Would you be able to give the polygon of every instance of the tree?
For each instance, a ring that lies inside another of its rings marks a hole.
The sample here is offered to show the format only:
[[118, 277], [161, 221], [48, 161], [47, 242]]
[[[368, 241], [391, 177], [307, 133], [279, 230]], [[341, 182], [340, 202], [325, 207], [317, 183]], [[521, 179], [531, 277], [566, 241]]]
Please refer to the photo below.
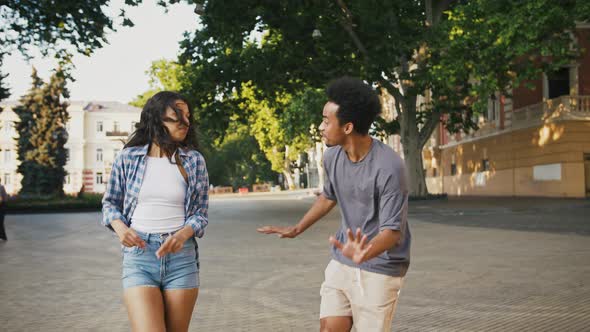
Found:
[[149, 98], [150, 98], [158, 92], [166, 90], [167, 91], [181, 91], [182, 87], [183, 73], [183, 68], [176, 62], [163, 59], [152, 62], [150, 69], [145, 73], [148, 75], [150, 88], [149, 90], [137, 96], [130, 104], [134, 106], [142, 108]]
[[26, 159], [27, 153], [35, 148], [31, 142], [31, 134], [35, 125], [35, 119], [39, 118], [41, 106], [39, 102], [42, 98], [41, 90], [43, 82], [38, 76], [35, 68], [33, 67], [31, 88], [27, 94], [21, 97], [19, 105], [13, 109], [20, 121], [15, 123], [15, 129], [18, 134], [17, 145], [17, 158], [20, 162], [17, 170], [23, 177], [21, 181], [21, 186], [26, 193], [28, 191], [33, 192], [35, 187], [38, 182], [38, 176], [40, 172], [38, 165], [34, 161]]
[[63, 183], [66, 173], [64, 167], [67, 160], [67, 152], [64, 147], [67, 140], [67, 132], [65, 126], [68, 119], [67, 103], [62, 101], [62, 98], [68, 98], [68, 91], [66, 87], [66, 77], [59, 67], [51, 77], [49, 82], [44, 85], [34, 69], [32, 76], [33, 81], [31, 90], [21, 98], [20, 103], [14, 110], [20, 120], [16, 125], [16, 129], [19, 134], [18, 143], [18, 158], [21, 163], [17, 171], [23, 175], [21, 193], [25, 195], [63, 196]]
[[[60, 65], [65, 66], [69, 64], [72, 53], [72, 49], [81, 54], [90, 55], [95, 49], [100, 48], [107, 42], [105, 34], [109, 31], [115, 31], [113, 20], [103, 12], [105, 7], [109, 4], [109, 0], [93, 0], [75, 1], [71, 0], [49, 1], [30, 0], [26, 1], [18, 0], [0, 0], [0, 65], [3, 56], [17, 50], [26, 57], [30, 57], [30, 46], [37, 46], [44, 56], [54, 54], [60, 61]], [[124, 6], [119, 15], [123, 26], [133, 26], [133, 22], [126, 15]], [[137, 6], [142, 0], [125, 0], [125, 6]], [[2, 87], [5, 76], [0, 75], [0, 87]], [[8, 96], [0, 92], [0, 101]], [[64, 69], [64, 75], [68, 71]]]
[[265, 98], [259, 95], [259, 91], [250, 82], [244, 83], [239, 96], [242, 101], [240, 105], [240, 109], [245, 110], [246, 121], [250, 130], [251, 135], [255, 138], [264, 154], [271, 165], [272, 170], [279, 173], [282, 173], [287, 181], [289, 188], [294, 188], [293, 174], [291, 165], [293, 161], [297, 159], [304, 146], [299, 140], [287, 141], [285, 129], [281, 124], [281, 116], [282, 112], [290, 102], [292, 97], [287, 93], [278, 94], [272, 98]]
[[300, 142], [305, 147], [311, 147], [317, 142], [321, 142], [321, 137], [319, 131], [319, 125], [322, 121], [322, 110], [326, 102], [324, 93], [322, 89], [306, 88], [302, 93], [292, 98], [282, 114], [280, 122], [285, 131], [285, 139], [289, 142]]
[[[4, 80], [7, 76], [7, 75], [0, 72], [0, 101], [9, 97], [10, 95], [8, 87], [5, 85], [5, 81]], [[2, 68], [2, 58], [0, 55], [0, 68]], [[2, 110], [2, 108], [0, 108], [0, 113]]]
[[215, 145], [215, 153], [208, 153], [207, 160], [210, 182], [217, 185], [229, 185], [234, 188], [243, 187], [247, 187], [257, 183], [270, 182], [276, 179], [276, 174], [272, 170], [269, 162], [261, 151], [257, 141], [250, 133], [248, 126], [235, 120], [231, 124], [223, 141]]
[[[577, 52], [571, 52], [571, 40], [563, 37], [575, 27], [576, 20], [588, 18], [588, 6], [585, 1], [531, 0], [527, 1], [493, 0], [451, 1], [397, 1], [357, 0], [313, 1], [228, 0], [221, 2], [207, 0], [202, 18], [203, 27], [183, 42], [184, 51], [180, 61], [191, 66], [190, 90], [202, 96], [204, 113], [214, 113], [228, 119], [232, 112], [240, 112], [231, 96], [242, 88], [242, 82], [251, 81], [265, 96], [280, 93], [298, 94], [307, 87], [321, 87], [334, 77], [346, 74], [360, 77], [396, 99], [397, 125], [385, 126], [383, 122], [377, 124], [382, 128], [399, 129], [403, 146], [406, 165], [409, 172], [411, 195], [423, 196], [427, 194], [422, 161], [422, 149], [442, 118], [451, 130], [469, 130], [475, 127], [470, 115], [479, 111], [492, 91], [503, 91], [531, 76], [537, 69], [538, 62], [523, 61], [523, 57], [539, 55], [556, 63], [572, 59]], [[424, 94], [431, 96], [424, 105], [418, 105], [418, 96]]]

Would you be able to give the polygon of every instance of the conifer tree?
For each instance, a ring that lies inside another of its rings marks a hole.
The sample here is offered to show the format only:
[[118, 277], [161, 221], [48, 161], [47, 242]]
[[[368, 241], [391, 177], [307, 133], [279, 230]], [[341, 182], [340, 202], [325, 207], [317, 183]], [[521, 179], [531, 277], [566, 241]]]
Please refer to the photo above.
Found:
[[66, 79], [63, 70], [59, 67], [45, 85], [33, 70], [33, 80], [32, 87], [28, 94], [22, 97], [19, 105], [15, 110], [21, 121], [15, 126], [19, 134], [18, 143], [18, 158], [21, 163], [17, 171], [23, 175], [21, 194], [27, 195], [58, 196], [63, 196], [63, 184], [66, 173], [64, 167], [67, 160], [67, 152], [64, 147], [68, 137], [65, 125], [69, 117], [67, 111], [68, 104], [62, 100], [69, 97], [69, 93], [66, 87]]

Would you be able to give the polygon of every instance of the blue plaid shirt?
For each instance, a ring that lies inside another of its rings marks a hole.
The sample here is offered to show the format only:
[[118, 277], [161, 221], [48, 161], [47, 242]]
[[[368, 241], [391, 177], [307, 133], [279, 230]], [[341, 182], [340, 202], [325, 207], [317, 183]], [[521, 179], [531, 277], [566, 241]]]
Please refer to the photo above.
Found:
[[[127, 148], [120, 152], [115, 159], [105, 193], [102, 202], [102, 209], [103, 215], [102, 224], [113, 230], [110, 225], [113, 220], [119, 219], [129, 226], [131, 225], [131, 218], [137, 205], [140, 190], [146, 167], [146, 157], [148, 150], [148, 145]], [[209, 184], [208, 175], [204, 158], [200, 153], [194, 150], [185, 150], [179, 149], [179, 156], [182, 164], [188, 176], [188, 183], [184, 201], [185, 211], [185, 225], [190, 225], [194, 231], [194, 235], [199, 238], [203, 236], [204, 230], [208, 223], [208, 190]]]

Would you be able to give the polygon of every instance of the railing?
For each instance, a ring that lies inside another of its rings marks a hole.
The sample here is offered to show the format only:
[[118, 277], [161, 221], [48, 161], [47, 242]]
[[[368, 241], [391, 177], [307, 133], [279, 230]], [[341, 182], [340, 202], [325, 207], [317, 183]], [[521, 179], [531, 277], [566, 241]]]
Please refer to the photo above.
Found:
[[498, 134], [507, 130], [515, 130], [542, 125], [548, 122], [559, 120], [590, 121], [590, 95], [584, 96], [562, 96], [539, 103], [516, 109], [510, 112], [512, 118], [507, 121], [503, 130], [499, 130], [494, 123], [486, 123], [480, 124], [480, 130], [474, 132], [466, 135], [461, 134], [461, 139], [455, 140], [452, 134], [446, 146], [458, 144]]
[[118, 131], [107, 131], [106, 134], [106, 136], [128, 136], [129, 134], [128, 132]]
[[575, 97], [569, 97], [570, 99], [570, 109], [572, 113], [580, 113], [580, 115], [583, 115], [590, 116], [590, 96], [579, 96]]
[[571, 120], [590, 120], [590, 96], [563, 96], [514, 110], [512, 116], [511, 128], [520, 128], [552, 120], [566, 119]]

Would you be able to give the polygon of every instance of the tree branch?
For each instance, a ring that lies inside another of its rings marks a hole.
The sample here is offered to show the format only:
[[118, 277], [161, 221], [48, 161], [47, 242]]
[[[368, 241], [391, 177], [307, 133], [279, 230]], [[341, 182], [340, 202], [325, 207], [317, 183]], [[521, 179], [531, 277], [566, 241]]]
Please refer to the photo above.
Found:
[[403, 113], [400, 104], [402, 101], [404, 97], [400, 92], [393, 84], [386, 80], [382, 79], [377, 82], [382, 86], [393, 96], [395, 102], [397, 115], [397, 120], [400, 121]]
[[432, 133], [440, 121], [440, 117], [441, 115], [439, 111], [435, 111], [433, 110], [430, 117], [428, 119], [422, 128], [419, 133], [418, 141], [419, 147], [423, 147], [426, 143], [430, 137]]
[[[340, 23], [343, 28], [349, 35], [356, 47], [360, 51], [364, 58], [365, 62], [368, 66], [370, 57], [367, 50], [356, 33], [353, 28], [352, 15], [350, 11], [347, 7], [342, 0], [336, 0], [336, 1], [343, 12], [345, 16], [344, 20], [341, 20]], [[383, 86], [393, 95], [396, 105], [396, 109], [398, 117], [397, 121], [401, 120], [402, 113], [402, 109], [400, 107], [400, 103], [403, 101], [404, 97], [400, 91], [392, 84], [384, 79], [380, 78], [378, 81], [379, 84]]]
[[440, 21], [443, 11], [444, 11], [450, 8], [450, 5], [453, 0], [439, 0], [441, 1], [437, 1], [435, 8], [433, 8], [432, 18], [433, 20], [432, 24], [436, 24]]
[[362, 43], [359, 38], [355, 31], [353, 30], [352, 15], [351, 13], [342, 0], [336, 0], [338, 4], [344, 13], [345, 15], [345, 20], [341, 20], [340, 23], [344, 29], [348, 33], [355, 45], [358, 49], [363, 55], [365, 59], [365, 62], [369, 63], [369, 55], [367, 50]]

